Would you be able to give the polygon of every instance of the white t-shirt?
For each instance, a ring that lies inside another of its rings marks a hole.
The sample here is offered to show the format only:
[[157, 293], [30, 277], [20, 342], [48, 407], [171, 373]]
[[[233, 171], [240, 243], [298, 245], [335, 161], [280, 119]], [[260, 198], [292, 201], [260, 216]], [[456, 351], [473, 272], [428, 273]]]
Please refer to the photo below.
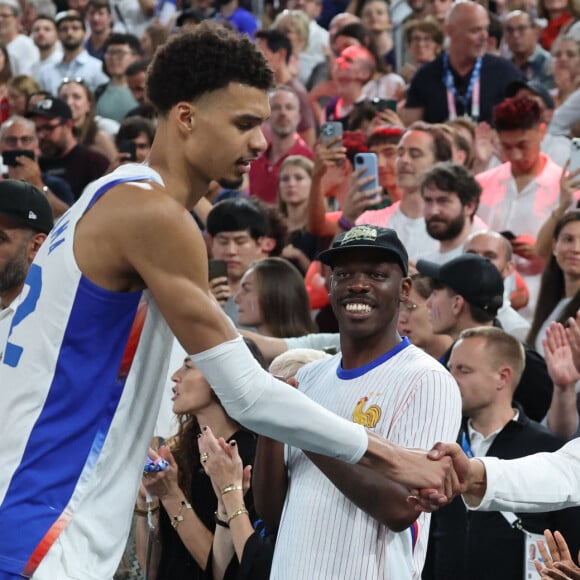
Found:
[[6, 46], [10, 61], [13, 76], [26, 74], [31, 75], [33, 65], [40, 60], [40, 54], [38, 49], [31, 38], [20, 33], [10, 42]]
[[372, 210], [364, 212], [356, 221], [356, 225], [368, 224], [380, 227], [387, 227], [395, 230], [408, 252], [409, 259], [413, 260], [417, 260], [437, 251], [439, 242], [431, 237], [427, 232], [424, 217], [408, 218], [400, 209], [400, 202], [396, 202], [390, 206], [379, 210]]

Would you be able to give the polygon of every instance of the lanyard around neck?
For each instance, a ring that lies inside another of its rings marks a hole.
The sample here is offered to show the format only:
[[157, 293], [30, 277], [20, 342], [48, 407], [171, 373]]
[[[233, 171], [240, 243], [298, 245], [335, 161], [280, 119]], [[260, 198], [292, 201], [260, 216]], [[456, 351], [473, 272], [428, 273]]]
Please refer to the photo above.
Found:
[[[456, 100], [460, 101], [463, 105], [465, 115], [477, 122], [480, 115], [480, 76], [482, 64], [482, 57], [478, 57], [471, 74], [467, 90], [464, 96], [461, 96], [457, 90], [449, 62], [448, 52], [444, 52], [443, 57], [444, 75], [443, 79], [446, 87], [447, 99], [449, 116], [449, 120], [453, 120], [457, 118]], [[467, 115], [467, 104], [471, 99], [471, 110], [469, 115]]]

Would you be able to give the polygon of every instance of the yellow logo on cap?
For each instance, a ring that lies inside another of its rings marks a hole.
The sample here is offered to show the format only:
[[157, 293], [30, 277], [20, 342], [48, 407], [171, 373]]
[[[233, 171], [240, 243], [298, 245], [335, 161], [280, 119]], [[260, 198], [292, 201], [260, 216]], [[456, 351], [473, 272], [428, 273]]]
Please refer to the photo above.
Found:
[[358, 240], [375, 241], [378, 235], [378, 233], [376, 229], [372, 227], [364, 225], [353, 227], [349, 232], [347, 232], [341, 242], [341, 246], [349, 242]]

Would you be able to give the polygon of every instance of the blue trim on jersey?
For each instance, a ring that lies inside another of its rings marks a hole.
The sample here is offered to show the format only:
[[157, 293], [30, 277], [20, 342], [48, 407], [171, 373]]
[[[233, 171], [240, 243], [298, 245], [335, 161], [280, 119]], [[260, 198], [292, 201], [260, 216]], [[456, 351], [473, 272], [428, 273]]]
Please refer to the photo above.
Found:
[[139, 181], [153, 181], [160, 184], [163, 183], [157, 179], [156, 179], [154, 175], [145, 175], [141, 176], [135, 176], [118, 178], [113, 181], [105, 183], [102, 187], [97, 190], [93, 196], [93, 197], [87, 206], [84, 212], [85, 214], [100, 198], [100, 197], [110, 189], [118, 185], [125, 183]]
[[[102, 447], [123, 390], [123, 381], [117, 376], [142, 292], [118, 293], [99, 288], [86, 279], [81, 278], [60, 351], [53, 380], [41, 413], [30, 435], [20, 464], [13, 476], [0, 509], [0, 520], [4, 529], [13, 532], [0, 534], [0, 554], [11, 554], [13, 565], [3, 568], [14, 573], [20, 572], [28, 561], [35, 548], [64, 510], [77, 486], [83, 469], [94, 467]], [[26, 529], [26, 535], [17, 531]], [[8, 563], [4, 556], [0, 560]]]
[[[64, 511], [78, 485], [81, 472], [94, 469], [122, 394], [125, 377], [118, 376], [122, 359], [136, 314], [142, 292], [115, 292], [99, 287], [81, 275], [56, 364], [53, 378], [39, 416], [29, 436], [20, 465], [14, 473], [0, 508], [0, 521], [5, 533], [0, 533], [0, 567], [3, 572], [17, 574], [21, 573], [37, 546]], [[96, 191], [85, 212], [109, 189], [123, 182], [140, 180], [134, 176], [108, 182]], [[151, 175], [141, 178], [156, 181]], [[42, 315], [35, 311], [28, 316]]]
[[338, 378], [345, 380], [351, 380], [359, 377], [379, 366], [396, 355], [411, 344], [407, 337], [403, 337], [401, 341], [391, 350], [363, 366], [348, 370], [344, 370], [342, 367], [342, 357], [339, 365], [338, 365], [336, 373]]

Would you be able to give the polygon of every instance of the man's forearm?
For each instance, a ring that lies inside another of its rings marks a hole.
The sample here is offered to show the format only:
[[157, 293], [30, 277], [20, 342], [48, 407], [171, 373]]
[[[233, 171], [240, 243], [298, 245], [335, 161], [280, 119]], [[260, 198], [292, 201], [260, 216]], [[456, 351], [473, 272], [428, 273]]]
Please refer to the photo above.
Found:
[[384, 525], [397, 532], [406, 529], [418, 516], [415, 510], [405, 501], [409, 494], [408, 489], [398, 483], [380, 475], [368, 468], [360, 465], [353, 465], [323, 456], [307, 452], [306, 454], [309, 458], [337, 488], [343, 494], [359, 508]]

